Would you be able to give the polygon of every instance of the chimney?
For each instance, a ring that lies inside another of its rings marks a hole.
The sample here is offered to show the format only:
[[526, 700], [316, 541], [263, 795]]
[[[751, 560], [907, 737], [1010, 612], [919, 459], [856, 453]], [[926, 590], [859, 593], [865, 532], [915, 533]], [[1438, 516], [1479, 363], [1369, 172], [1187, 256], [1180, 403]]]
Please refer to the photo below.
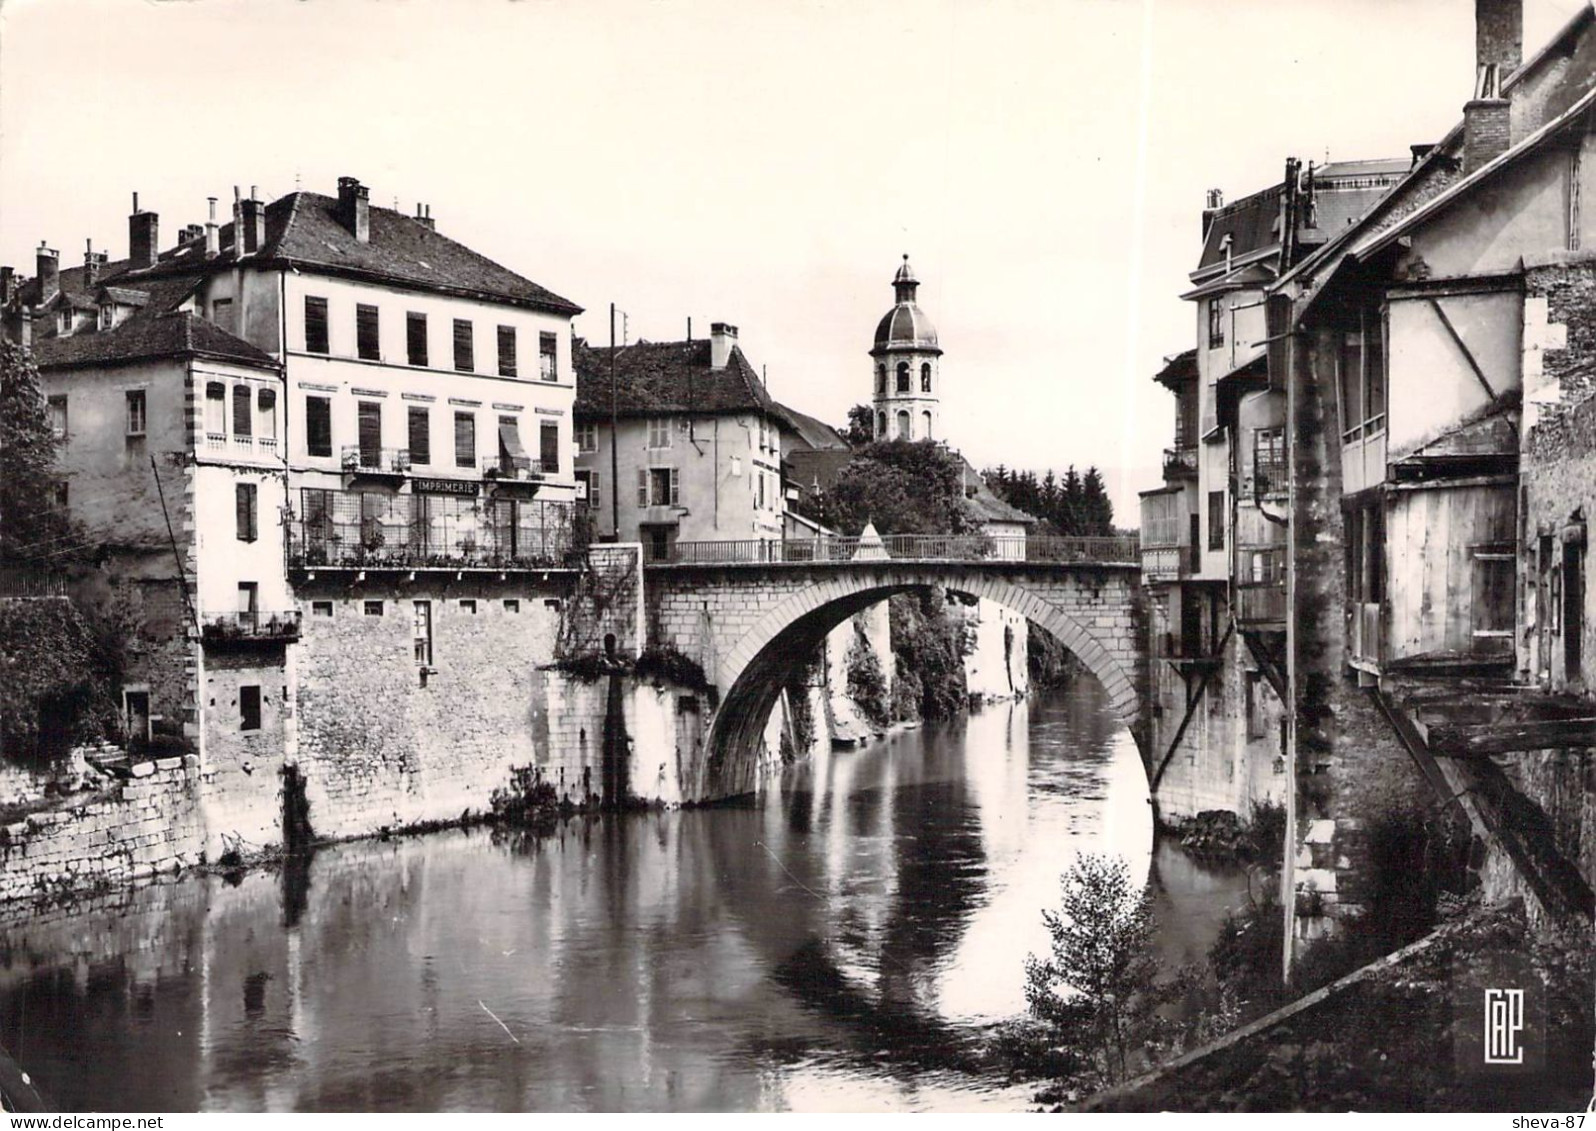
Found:
[[92, 247], [92, 239], [86, 239], [85, 270], [84, 274], [86, 287], [94, 287], [98, 282], [100, 269], [108, 260], [108, 256], [104, 253], [96, 254]]
[[205, 249], [204, 253], [206, 258], [215, 258], [219, 253], [219, 230], [216, 221], [216, 209], [217, 197], [208, 197], [209, 216], [204, 228], [205, 244]]
[[435, 223], [431, 215], [430, 208], [430, 204], [424, 206], [418, 202], [416, 209], [415, 219], [417, 223], [422, 224], [430, 230], [435, 230]]
[[1475, 0], [1476, 30], [1476, 75], [1473, 98], [1464, 106], [1464, 139], [1463, 172], [1471, 173], [1506, 151], [1511, 145], [1511, 104], [1501, 93], [1502, 84], [1522, 63], [1522, 0]]
[[243, 206], [243, 199], [240, 186], [234, 185], [234, 200], [232, 212], [233, 231], [232, 242], [232, 250], [236, 259], [243, 254], [243, 235], [244, 229]]
[[158, 214], [151, 212], [142, 212], [139, 207], [137, 192], [133, 196], [133, 207], [129, 219], [129, 258], [134, 269], [156, 265], [158, 257]]
[[262, 249], [266, 241], [266, 232], [264, 204], [258, 197], [257, 187], [252, 185], [249, 197], [242, 202], [243, 240], [243, 254], [256, 253]]
[[39, 280], [40, 288], [38, 303], [42, 305], [59, 292], [59, 253], [54, 249], [48, 249], [42, 241], [36, 255], [36, 276]]
[[197, 224], [185, 225], [180, 231], [179, 238], [179, 244], [185, 244], [201, 238], [204, 234], [204, 230], [203, 225]]
[[369, 243], [369, 189], [361, 184], [357, 178], [346, 176], [338, 178], [338, 219], [354, 236], [358, 243]]
[[738, 330], [736, 326], [721, 322], [716, 322], [711, 325], [710, 345], [711, 343], [711, 368], [717, 370], [724, 369], [728, 363], [733, 349], [737, 342]]
[[1205, 204], [1202, 214], [1202, 240], [1206, 241], [1210, 229], [1215, 215], [1223, 205], [1223, 194], [1220, 189], [1214, 188], [1206, 191]]

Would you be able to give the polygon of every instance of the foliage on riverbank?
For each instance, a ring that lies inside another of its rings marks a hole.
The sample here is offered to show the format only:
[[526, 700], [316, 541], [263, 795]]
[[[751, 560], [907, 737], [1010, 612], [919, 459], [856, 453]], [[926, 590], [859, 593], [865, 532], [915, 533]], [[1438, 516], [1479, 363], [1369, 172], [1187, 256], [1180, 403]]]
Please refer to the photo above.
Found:
[[1256, 864], [1269, 868], [1278, 868], [1282, 861], [1286, 813], [1283, 805], [1265, 802], [1254, 804], [1250, 818], [1244, 821], [1234, 813], [1226, 810], [1210, 810], [1201, 812], [1194, 817], [1166, 819], [1163, 823], [1164, 830], [1176, 836], [1186, 854], [1209, 863]]
[[964, 661], [974, 643], [965, 618], [949, 615], [946, 591], [939, 586], [890, 597], [891, 642], [895, 661], [891, 714], [894, 722], [951, 717], [968, 706], [968, 683]]

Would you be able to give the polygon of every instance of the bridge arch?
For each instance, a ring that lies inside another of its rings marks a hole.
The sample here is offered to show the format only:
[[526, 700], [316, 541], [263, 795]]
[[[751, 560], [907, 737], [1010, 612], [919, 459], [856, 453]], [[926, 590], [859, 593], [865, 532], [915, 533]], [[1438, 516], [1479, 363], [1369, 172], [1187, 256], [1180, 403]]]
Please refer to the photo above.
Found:
[[[757, 783], [754, 754], [784, 681], [799, 660], [814, 654], [830, 631], [855, 614], [895, 594], [932, 586], [991, 600], [1021, 614], [1052, 635], [1096, 677], [1106, 691], [1114, 714], [1127, 725], [1146, 759], [1141, 684], [1129, 616], [1137, 578], [1125, 578], [1124, 625], [1111, 616], [1120, 630], [1118, 638], [1095, 622], [1098, 616], [1077, 615], [1056, 599], [1063, 587], [1093, 584], [1077, 574], [1064, 582], [1025, 577], [1023, 566], [1017, 571], [882, 564], [878, 567], [834, 573], [777, 600], [717, 658], [714, 680], [722, 695], [709, 735], [704, 766], [704, 797], [727, 797], [753, 792]], [[1099, 615], [1111, 605], [1098, 606]]]

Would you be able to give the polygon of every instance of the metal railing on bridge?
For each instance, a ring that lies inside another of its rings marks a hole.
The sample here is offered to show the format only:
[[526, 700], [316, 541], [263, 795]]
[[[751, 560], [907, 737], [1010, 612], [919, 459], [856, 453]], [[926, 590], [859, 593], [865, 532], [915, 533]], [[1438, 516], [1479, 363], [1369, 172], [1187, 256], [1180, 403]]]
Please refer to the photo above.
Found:
[[973, 535], [887, 535], [871, 538], [849, 537], [823, 537], [807, 539], [757, 539], [677, 542], [663, 547], [663, 553], [649, 556], [646, 565], [729, 565], [779, 563], [859, 563], [875, 561], [948, 562], [1012, 562], [1058, 564], [1139, 565], [1139, 549], [1136, 537], [1012, 537]]

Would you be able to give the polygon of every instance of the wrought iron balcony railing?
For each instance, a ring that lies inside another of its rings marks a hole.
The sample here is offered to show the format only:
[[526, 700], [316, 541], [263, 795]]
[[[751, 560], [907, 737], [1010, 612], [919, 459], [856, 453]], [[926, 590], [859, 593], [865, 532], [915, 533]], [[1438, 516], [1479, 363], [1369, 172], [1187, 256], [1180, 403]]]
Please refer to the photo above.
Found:
[[344, 445], [341, 450], [341, 466], [345, 472], [372, 474], [407, 474], [411, 468], [411, 459], [408, 449], [376, 448], [359, 445]]
[[301, 619], [299, 610], [267, 611], [235, 611], [206, 615], [201, 622], [202, 638], [208, 642], [292, 641], [299, 639]]
[[1179, 446], [1163, 450], [1163, 473], [1166, 478], [1197, 475], [1198, 469], [1198, 448], [1194, 446]]

